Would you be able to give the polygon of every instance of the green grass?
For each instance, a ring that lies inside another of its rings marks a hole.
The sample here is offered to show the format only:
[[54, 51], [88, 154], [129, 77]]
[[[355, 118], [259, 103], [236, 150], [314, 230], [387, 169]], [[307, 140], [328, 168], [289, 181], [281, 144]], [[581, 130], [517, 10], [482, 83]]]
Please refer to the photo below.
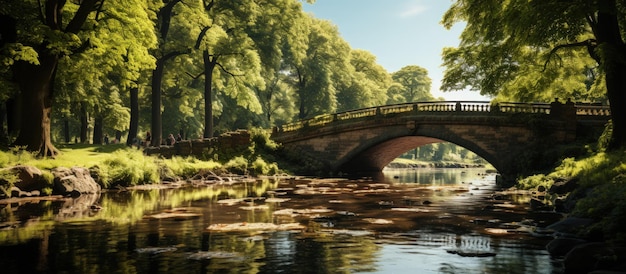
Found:
[[[60, 152], [55, 158], [38, 158], [32, 153], [16, 148], [9, 151], [0, 151], [0, 169], [17, 165], [25, 165], [37, 167], [45, 173], [56, 167], [82, 167], [89, 168], [97, 174], [95, 180], [105, 188], [110, 188], [116, 186], [129, 186], [159, 182], [165, 178], [190, 178], [197, 174], [207, 171], [218, 173], [230, 172], [240, 174], [247, 174], [251, 171], [256, 175], [280, 174], [277, 164], [266, 160], [268, 157], [273, 159], [271, 152], [276, 150], [277, 145], [270, 140], [266, 131], [252, 131], [252, 142], [249, 148], [243, 151], [244, 155], [232, 153], [216, 152], [223, 154], [219, 157], [225, 162], [223, 163], [211, 160], [203, 161], [193, 157], [182, 157], [176, 156], [170, 159], [164, 159], [158, 156], [146, 156], [141, 150], [121, 144], [99, 145], [74, 144], [57, 146]], [[3, 188], [7, 189], [16, 179], [6, 173], [8, 179]]]

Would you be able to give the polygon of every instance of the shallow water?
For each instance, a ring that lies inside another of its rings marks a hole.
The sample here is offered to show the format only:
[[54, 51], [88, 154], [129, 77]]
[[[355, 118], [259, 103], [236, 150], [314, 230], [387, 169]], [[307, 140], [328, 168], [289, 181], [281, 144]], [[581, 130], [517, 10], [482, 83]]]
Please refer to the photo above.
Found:
[[104, 193], [100, 195], [53, 201], [34, 201], [0, 205], [0, 268], [3, 273], [30, 273], [37, 272], [60, 273], [559, 273], [559, 268], [543, 248], [549, 239], [532, 236], [534, 226], [543, 226], [556, 217], [549, 214], [529, 214], [522, 195], [494, 198], [495, 184], [493, 175], [485, 174], [483, 169], [424, 169], [408, 171], [387, 170], [382, 175], [354, 180], [291, 178], [205, 185], [172, 189], [154, 189]]

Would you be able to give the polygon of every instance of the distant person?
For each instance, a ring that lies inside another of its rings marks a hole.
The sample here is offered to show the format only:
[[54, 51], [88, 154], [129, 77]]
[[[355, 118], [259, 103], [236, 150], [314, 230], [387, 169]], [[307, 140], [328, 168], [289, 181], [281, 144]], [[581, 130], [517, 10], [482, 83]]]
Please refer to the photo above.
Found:
[[168, 136], [167, 141], [167, 145], [170, 146], [175, 144], [176, 142], [175, 138], [174, 138], [173, 134], [170, 133]]
[[137, 147], [138, 148], [140, 148], [142, 146], [142, 142], [140, 138], [136, 136], [137, 137], [134, 137], [133, 141], [133, 145]]
[[180, 133], [178, 135], [177, 133], [176, 141], [182, 141], [182, 137]]
[[104, 138], [104, 142], [107, 146], [109, 143], [109, 139], [108, 134], [105, 134]]
[[146, 132], [145, 146], [150, 146], [151, 140], [151, 135], [149, 131]]

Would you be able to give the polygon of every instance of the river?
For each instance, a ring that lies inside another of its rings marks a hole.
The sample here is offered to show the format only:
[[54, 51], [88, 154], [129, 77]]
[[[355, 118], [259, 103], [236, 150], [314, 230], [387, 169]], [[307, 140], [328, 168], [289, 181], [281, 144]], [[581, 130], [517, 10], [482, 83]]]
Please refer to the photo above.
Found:
[[526, 194], [496, 192], [495, 175], [486, 173], [484, 169], [417, 169], [413, 170], [388, 170], [375, 176], [355, 179], [333, 179], [287, 178], [238, 181], [126, 191], [110, 191], [94, 196], [82, 196], [78, 198], [32, 200], [0, 205], [0, 272], [5, 273], [380, 273], [560, 273], [561, 267], [544, 249], [550, 238], [535, 236], [534, 229], [554, 221], [558, 216], [548, 213], [529, 213]]

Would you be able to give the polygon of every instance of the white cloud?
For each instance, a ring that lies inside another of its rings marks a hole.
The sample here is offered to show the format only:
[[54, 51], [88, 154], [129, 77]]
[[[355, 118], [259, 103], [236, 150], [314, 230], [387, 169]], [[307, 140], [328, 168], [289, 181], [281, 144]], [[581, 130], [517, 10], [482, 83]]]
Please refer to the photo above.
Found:
[[411, 3], [400, 13], [400, 17], [403, 18], [413, 17], [414, 16], [422, 13], [428, 9], [425, 6], [421, 5], [418, 3]]

